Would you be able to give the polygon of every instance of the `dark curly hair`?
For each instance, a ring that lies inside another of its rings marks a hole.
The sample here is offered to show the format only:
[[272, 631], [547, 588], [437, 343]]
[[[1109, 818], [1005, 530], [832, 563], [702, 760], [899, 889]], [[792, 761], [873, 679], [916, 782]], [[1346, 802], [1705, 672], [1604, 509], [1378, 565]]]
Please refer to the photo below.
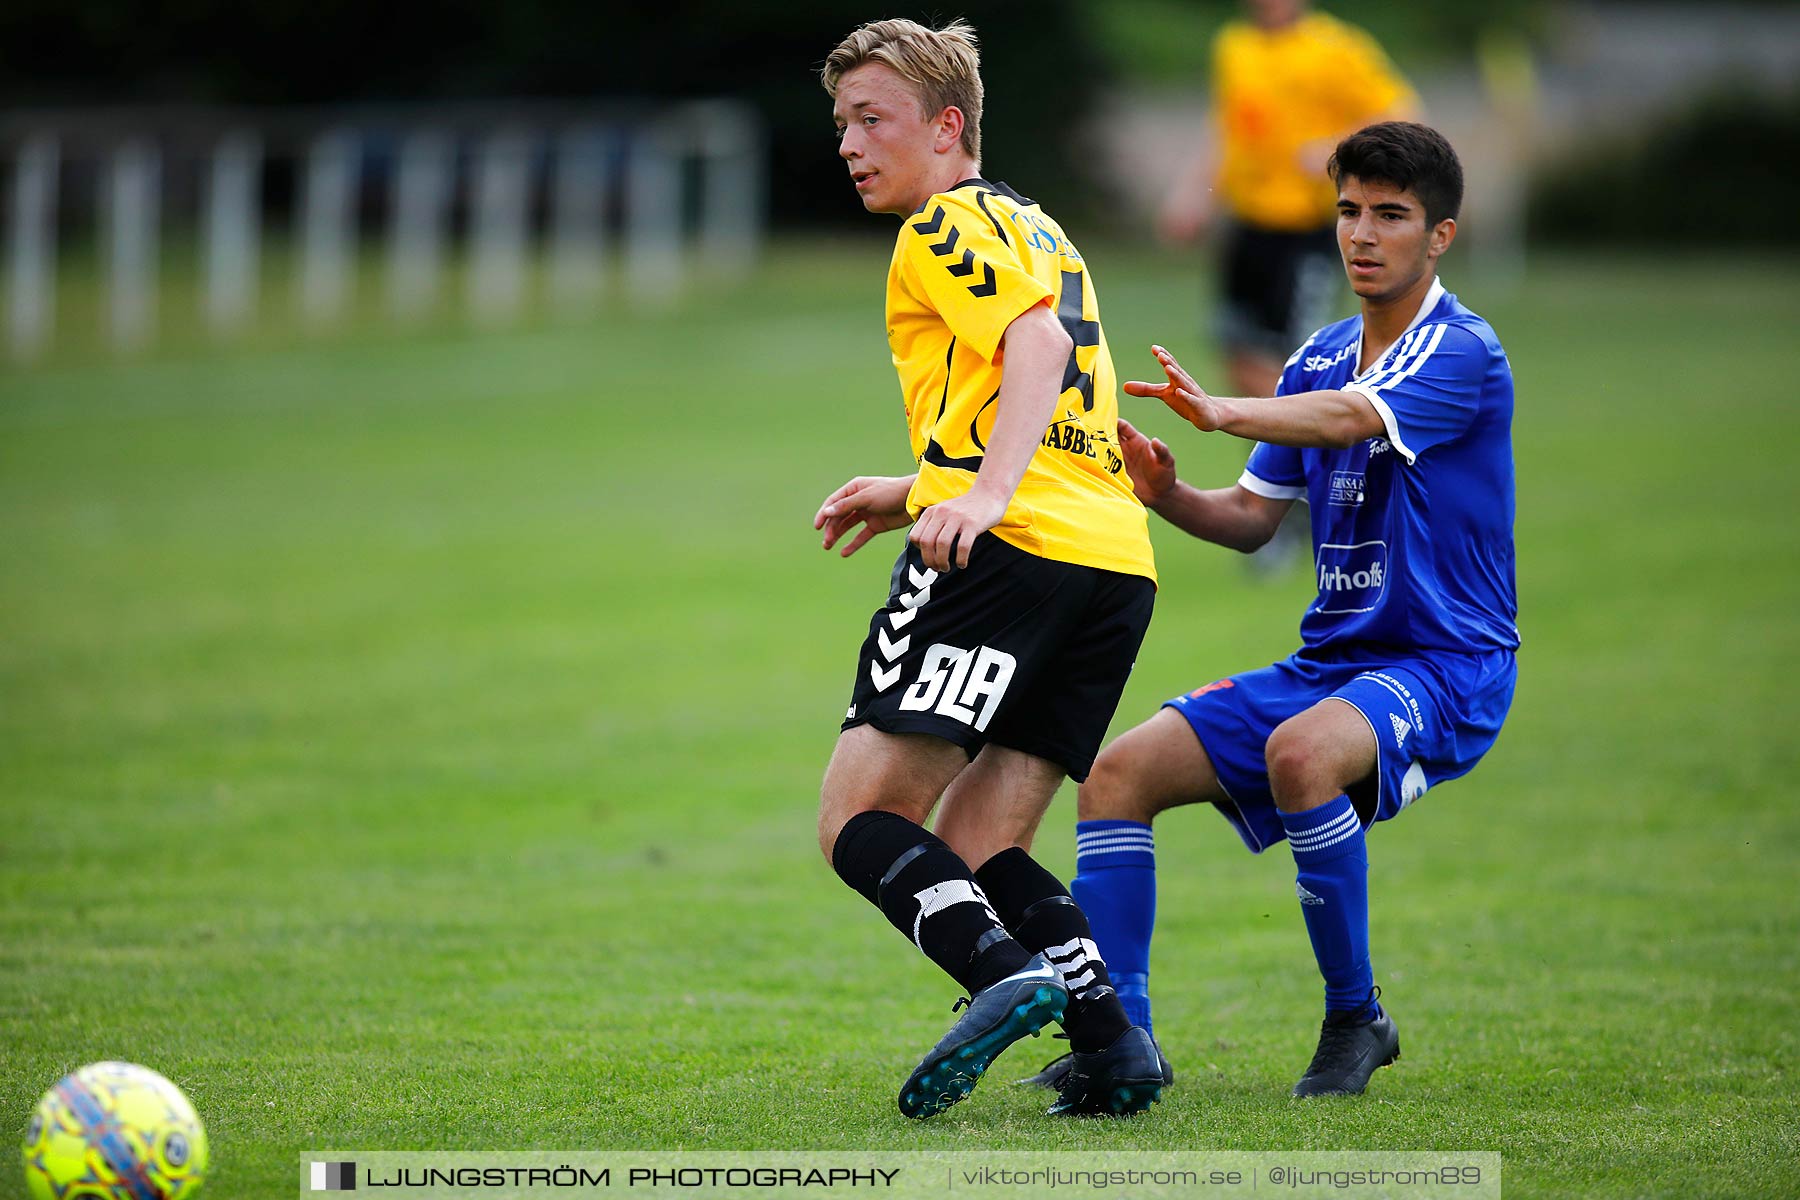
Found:
[[1395, 121], [1367, 126], [1339, 142], [1327, 166], [1332, 181], [1339, 184], [1346, 176], [1412, 191], [1424, 206], [1428, 227], [1458, 215], [1464, 191], [1463, 170], [1455, 151], [1441, 133], [1420, 123]]

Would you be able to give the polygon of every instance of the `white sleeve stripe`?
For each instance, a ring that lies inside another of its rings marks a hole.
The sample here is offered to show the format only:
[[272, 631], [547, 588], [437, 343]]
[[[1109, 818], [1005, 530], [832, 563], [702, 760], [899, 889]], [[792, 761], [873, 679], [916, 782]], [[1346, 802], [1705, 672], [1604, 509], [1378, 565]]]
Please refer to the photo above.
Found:
[[1417, 455], [1403, 441], [1400, 436], [1397, 418], [1383, 398], [1364, 384], [1354, 383], [1345, 386], [1344, 390], [1363, 396], [1371, 403], [1382, 420], [1388, 440], [1410, 466], [1416, 461]]
[[1296, 500], [1306, 498], [1306, 488], [1278, 484], [1262, 479], [1246, 469], [1239, 478], [1238, 485], [1259, 496], [1276, 500]]

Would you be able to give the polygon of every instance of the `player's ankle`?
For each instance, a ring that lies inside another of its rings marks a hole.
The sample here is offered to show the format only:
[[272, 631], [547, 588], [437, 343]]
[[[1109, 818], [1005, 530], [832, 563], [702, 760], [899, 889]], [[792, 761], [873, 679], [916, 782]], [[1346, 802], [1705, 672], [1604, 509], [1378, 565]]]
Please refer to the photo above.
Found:
[[1116, 994], [1108, 994], [1097, 998], [1080, 1001], [1072, 999], [1064, 1016], [1063, 1027], [1069, 1036], [1072, 1050], [1082, 1053], [1091, 1053], [1103, 1050], [1113, 1043], [1133, 1025]]

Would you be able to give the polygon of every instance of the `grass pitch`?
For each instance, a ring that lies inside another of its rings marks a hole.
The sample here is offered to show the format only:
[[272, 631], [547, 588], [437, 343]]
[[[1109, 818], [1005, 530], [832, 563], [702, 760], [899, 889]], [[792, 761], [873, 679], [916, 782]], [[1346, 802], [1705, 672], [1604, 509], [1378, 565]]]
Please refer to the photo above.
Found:
[[[1313, 1050], [1320, 995], [1283, 850], [1254, 860], [1209, 810], [1174, 813], [1158, 824], [1162, 903], [1153, 974], [1159, 1033], [1183, 1077], [1161, 1106], [1134, 1122], [1051, 1121], [1041, 1095], [1005, 1087], [1061, 1044], [1025, 1042], [965, 1104], [924, 1125], [896, 1114], [897, 1084], [948, 1023], [954, 989], [831, 875], [812, 844], [816, 785], [848, 693], [854, 651], [900, 542], [891, 534], [846, 563], [820, 552], [807, 522], [820, 497], [850, 474], [909, 469], [879, 312], [884, 245], [791, 248], [753, 297], [551, 331], [169, 355], [134, 365], [67, 363], [0, 380], [0, 1125], [18, 1132], [41, 1090], [79, 1063], [114, 1056], [155, 1066], [184, 1086], [210, 1127], [216, 1196], [288, 1196], [302, 1149], [947, 1148], [1498, 1149], [1509, 1195], [1773, 1195], [1800, 1191], [1794, 1063], [1800, 1051], [1800, 818], [1794, 809], [1800, 424], [1791, 398], [1800, 275], [1795, 263], [1540, 262], [1518, 298], [1491, 300], [1450, 261], [1446, 281], [1500, 330], [1517, 371], [1523, 674], [1512, 718], [1490, 760], [1371, 838], [1375, 963], [1407, 1052], [1361, 1102], [1295, 1105], [1285, 1093]], [[1251, 582], [1231, 555], [1154, 525], [1165, 588], [1115, 731], [1145, 717], [1162, 697], [1288, 652], [1309, 581]], [[1091, 255], [1121, 375], [1142, 377], [1155, 339], [1217, 377], [1196, 333], [1192, 268], [1104, 250]], [[1127, 412], [1171, 440], [1188, 478], [1229, 482], [1243, 453], [1128, 400]], [[1064, 789], [1038, 848], [1054, 870], [1072, 870], [1073, 790]], [[0, 1197], [23, 1194], [16, 1168], [0, 1166]]]

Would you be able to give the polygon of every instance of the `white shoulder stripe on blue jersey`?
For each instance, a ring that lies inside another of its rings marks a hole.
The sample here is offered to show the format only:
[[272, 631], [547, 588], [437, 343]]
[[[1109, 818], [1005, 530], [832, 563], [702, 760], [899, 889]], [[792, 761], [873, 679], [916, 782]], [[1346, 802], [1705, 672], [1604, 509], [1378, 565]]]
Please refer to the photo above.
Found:
[[[1427, 315], [1435, 311], [1446, 294], [1440, 278], [1434, 275], [1432, 284], [1416, 312], [1398, 340], [1403, 354], [1417, 345], [1418, 339], [1412, 336], [1424, 322]], [[1373, 372], [1384, 372], [1398, 365], [1401, 354], [1395, 354], [1389, 366], [1370, 368]], [[1363, 336], [1359, 334], [1355, 345], [1359, 354]], [[1364, 382], [1372, 382], [1368, 377], [1370, 372], [1364, 372]]]
[[1397, 371], [1378, 381], [1369, 381], [1364, 384], [1380, 391], [1397, 386], [1416, 372], [1431, 356], [1441, 343], [1449, 326], [1445, 324], [1420, 326], [1417, 334], [1428, 335], [1415, 349], [1409, 362], [1402, 368], [1398, 360], [1395, 365]]
[[1374, 388], [1384, 386], [1390, 376], [1402, 368], [1419, 348], [1429, 332], [1428, 328], [1416, 328], [1406, 332], [1392, 351], [1355, 382]]
[[1380, 393], [1399, 385], [1416, 372], [1431, 356], [1441, 343], [1449, 325], [1441, 324], [1420, 326], [1415, 332], [1413, 346], [1385, 370], [1374, 376], [1347, 384], [1343, 390], [1364, 396], [1373, 405], [1381, 419], [1389, 441], [1410, 466], [1418, 457], [1404, 442], [1396, 416]]

